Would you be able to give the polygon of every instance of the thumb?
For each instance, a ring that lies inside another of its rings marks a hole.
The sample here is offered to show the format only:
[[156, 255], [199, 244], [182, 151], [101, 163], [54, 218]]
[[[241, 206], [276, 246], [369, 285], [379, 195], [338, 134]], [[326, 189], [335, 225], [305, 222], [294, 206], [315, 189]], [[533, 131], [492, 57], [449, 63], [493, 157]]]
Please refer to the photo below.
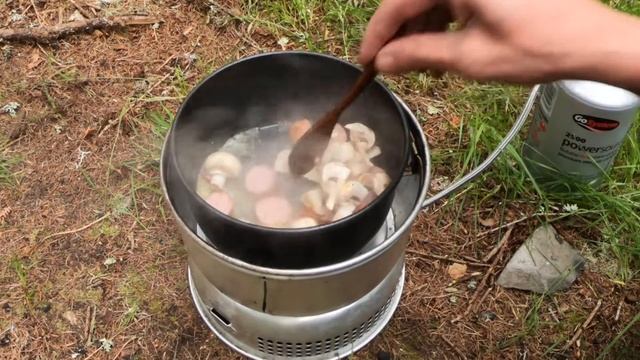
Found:
[[455, 41], [455, 33], [439, 32], [441, 33], [425, 33], [406, 36], [393, 41], [384, 46], [378, 53], [375, 60], [375, 66], [378, 71], [385, 73], [401, 73], [420, 70], [439, 70], [446, 71], [451, 67], [454, 59], [453, 52]]

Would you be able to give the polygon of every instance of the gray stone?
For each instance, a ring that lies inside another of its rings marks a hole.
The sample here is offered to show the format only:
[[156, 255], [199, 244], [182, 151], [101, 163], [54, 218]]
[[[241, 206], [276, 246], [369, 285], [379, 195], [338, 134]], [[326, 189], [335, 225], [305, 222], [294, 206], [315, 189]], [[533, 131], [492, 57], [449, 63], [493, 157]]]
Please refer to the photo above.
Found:
[[516, 252], [510, 260], [498, 278], [497, 284], [503, 287], [532, 291], [538, 293], [551, 293], [568, 288], [575, 280], [584, 267], [585, 259], [567, 243], [562, 240], [554, 228], [550, 225], [543, 225], [538, 227]]

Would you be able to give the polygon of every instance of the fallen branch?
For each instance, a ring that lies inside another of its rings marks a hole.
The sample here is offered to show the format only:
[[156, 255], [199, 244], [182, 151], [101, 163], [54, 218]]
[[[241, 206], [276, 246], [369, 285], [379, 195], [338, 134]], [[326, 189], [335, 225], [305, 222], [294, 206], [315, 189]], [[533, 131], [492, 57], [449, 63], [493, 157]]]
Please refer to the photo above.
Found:
[[579, 327], [574, 335], [570, 341], [563, 347], [562, 352], [566, 351], [576, 342], [583, 332], [588, 326], [595, 316], [597, 312], [600, 308], [602, 304], [602, 299], [599, 299], [595, 307], [590, 314], [583, 324]]
[[145, 16], [119, 16], [115, 17], [109, 17], [89, 19], [82, 20], [65, 23], [53, 26], [43, 26], [35, 28], [5, 29], [0, 29], [0, 41], [12, 42], [25, 42], [48, 43], [52, 42], [64, 37], [81, 33], [88, 33], [97, 30], [114, 30], [130, 26], [145, 25], [150, 25], [160, 22], [156, 18]]

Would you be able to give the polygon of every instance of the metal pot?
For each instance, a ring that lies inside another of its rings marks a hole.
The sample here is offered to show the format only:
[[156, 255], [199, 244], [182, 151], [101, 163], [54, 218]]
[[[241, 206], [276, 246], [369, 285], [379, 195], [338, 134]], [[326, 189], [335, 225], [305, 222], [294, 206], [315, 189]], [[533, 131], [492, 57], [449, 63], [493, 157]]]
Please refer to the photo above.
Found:
[[330, 56], [304, 52], [276, 52], [249, 57], [223, 67], [201, 82], [187, 97], [179, 110], [169, 135], [169, 160], [167, 171], [176, 176], [178, 194], [185, 197], [195, 220], [217, 249], [233, 257], [260, 266], [291, 269], [326, 265], [350, 258], [370, 240], [383, 224], [390, 209], [394, 191], [408, 163], [409, 148], [407, 119], [394, 95], [378, 81], [369, 86], [341, 117], [340, 123], [362, 122], [376, 133], [376, 143], [383, 154], [373, 159], [374, 164], [384, 169], [391, 178], [390, 184], [378, 197], [362, 210], [340, 220], [319, 226], [299, 229], [282, 229], [259, 226], [226, 215], [212, 207], [196, 193], [197, 173], [206, 156], [219, 149], [225, 141], [241, 131], [257, 128], [272, 132], [279, 122], [303, 118], [316, 119], [338, 102], [362, 71], [351, 64]]

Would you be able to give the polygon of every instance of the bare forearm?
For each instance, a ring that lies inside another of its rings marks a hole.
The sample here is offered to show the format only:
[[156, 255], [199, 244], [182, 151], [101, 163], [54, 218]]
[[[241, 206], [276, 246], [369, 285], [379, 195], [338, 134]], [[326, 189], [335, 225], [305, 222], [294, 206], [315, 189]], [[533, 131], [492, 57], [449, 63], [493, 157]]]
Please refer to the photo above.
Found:
[[573, 50], [573, 55], [566, 61], [568, 72], [560, 77], [565, 78], [578, 78], [602, 82], [630, 90], [640, 95], [640, 19], [620, 12], [609, 13], [599, 24], [593, 24], [594, 28], [593, 32], [582, 41], [580, 46]]
[[[359, 61], [364, 64], [373, 60], [380, 72], [395, 73], [429, 69], [454, 72], [473, 79], [525, 83], [541, 83], [564, 79], [590, 80], [606, 83], [640, 93], [640, 18], [616, 11], [596, 0], [384, 0], [369, 24], [363, 40]], [[466, 24], [457, 31], [413, 34], [387, 42], [403, 23], [415, 21], [418, 15], [430, 12], [436, 3], [447, 4], [460, 22]]]

